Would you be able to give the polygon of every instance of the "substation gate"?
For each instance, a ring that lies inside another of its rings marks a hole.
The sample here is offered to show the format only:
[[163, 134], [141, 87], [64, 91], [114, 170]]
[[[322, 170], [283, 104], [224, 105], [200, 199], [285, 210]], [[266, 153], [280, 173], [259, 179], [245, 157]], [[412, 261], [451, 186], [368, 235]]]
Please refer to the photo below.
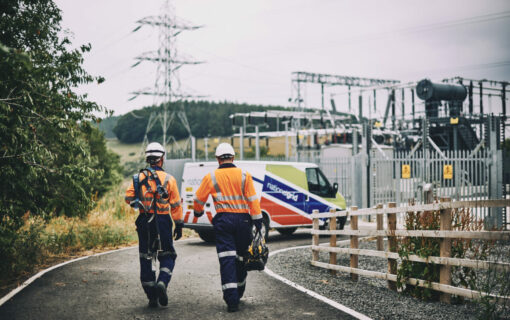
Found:
[[[504, 139], [504, 131], [500, 117], [488, 116], [484, 118], [484, 133], [483, 138], [474, 150], [440, 150], [428, 136], [426, 129], [422, 139], [412, 151], [394, 151], [392, 156], [375, 146], [371, 145], [370, 129], [364, 126], [363, 141], [369, 141], [368, 146], [364, 143], [361, 152], [352, 156], [318, 161], [319, 165], [331, 183], [338, 183], [340, 191], [345, 198], [348, 206], [353, 205], [364, 208], [395, 201], [399, 205], [406, 205], [412, 203], [420, 204], [425, 202], [424, 195], [425, 189], [432, 188], [435, 198], [448, 197], [454, 200], [474, 200], [503, 199], [507, 197], [508, 182], [504, 179], [510, 158], [508, 153], [504, 154], [500, 144]], [[483, 208], [471, 213], [478, 219], [483, 220], [488, 228], [506, 228], [508, 222], [506, 208], [489, 209]], [[427, 120], [423, 120], [424, 129], [428, 126]], [[311, 161], [315, 159], [298, 159], [302, 161]]]

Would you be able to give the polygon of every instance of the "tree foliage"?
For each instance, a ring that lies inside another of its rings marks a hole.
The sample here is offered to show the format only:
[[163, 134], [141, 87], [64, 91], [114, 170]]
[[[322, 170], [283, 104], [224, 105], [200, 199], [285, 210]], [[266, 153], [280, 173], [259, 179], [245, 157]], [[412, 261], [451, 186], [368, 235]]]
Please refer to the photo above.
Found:
[[106, 150], [104, 135], [90, 124], [99, 120], [93, 113], [105, 112], [105, 109], [93, 102], [87, 101], [86, 96], [74, 93], [77, 86], [95, 81], [102, 83], [102, 77], [92, 77], [82, 68], [83, 58], [82, 54], [90, 50], [90, 45], [84, 45], [77, 49], [70, 48], [71, 42], [60, 26], [61, 12], [51, 0], [1, 0], [0, 5], [0, 178], [0, 199], [1, 229], [16, 229], [21, 225], [23, 216], [27, 213], [45, 216], [50, 214], [83, 215], [92, 207], [94, 198], [101, 195], [115, 179], [119, 159]]

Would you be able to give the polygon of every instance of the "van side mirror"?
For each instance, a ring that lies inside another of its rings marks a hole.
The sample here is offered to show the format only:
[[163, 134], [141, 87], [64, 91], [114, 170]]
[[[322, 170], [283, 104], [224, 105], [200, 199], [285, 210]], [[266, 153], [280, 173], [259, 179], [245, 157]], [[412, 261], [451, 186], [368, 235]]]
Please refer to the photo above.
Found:
[[333, 188], [335, 196], [338, 191], [338, 183], [336, 182], [334, 183], [333, 184]]

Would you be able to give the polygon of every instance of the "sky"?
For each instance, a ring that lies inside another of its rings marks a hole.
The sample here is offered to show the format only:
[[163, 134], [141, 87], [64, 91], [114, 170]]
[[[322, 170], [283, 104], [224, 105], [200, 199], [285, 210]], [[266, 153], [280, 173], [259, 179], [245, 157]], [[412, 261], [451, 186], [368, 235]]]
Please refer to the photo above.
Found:
[[[186, 59], [205, 62], [199, 65], [183, 66], [179, 72], [181, 91], [215, 101], [232, 101], [252, 104], [294, 106], [288, 99], [296, 96], [291, 84], [291, 73], [297, 71], [408, 81], [418, 81], [424, 78], [435, 80], [457, 76], [466, 78], [510, 81], [510, 0], [431, 0], [427, 1], [405, 0], [361, 0], [357, 1], [327, 0], [265, 0], [251, 1], [229, 0], [173, 0], [172, 4], [179, 20], [203, 27], [197, 30], [183, 32], [177, 38], [178, 53]], [[160, 14], [164, 1], [146, 0], [55, 0], [63, 15], [62, 26], [72, 32], [73, 47], [90, 42], [92, 50], [84, 56], [84, 68], [93, 75], [100, 75], [106, 78], [105, 83], [84, 86], [78, 90], [87, 94], [90, 99], [112, 110], [118, 115], [153, 104], [154, 100], [151, 96], [140, 96], [130, 102], [134, 91], [153, 87], [156, 79], [156, 64], [145, 61], [132, 69], [136, 56], [159, 48], [158, 29], [147, 25], [133, 33], [139, 19]], [[302, 88], [306, 107], [320, 108], [320, 86], [308, 84]], [[326, 87], [327, 100], [335, 97], [338, 111], [347, 111], [345, 88]], [[499, 101], [487, 101], [493, 112], [498, 112]], [[375, 111], [379, 116], [384, 109], [380, 107]], [[377, 100], [379, 106], [385, 102]]]

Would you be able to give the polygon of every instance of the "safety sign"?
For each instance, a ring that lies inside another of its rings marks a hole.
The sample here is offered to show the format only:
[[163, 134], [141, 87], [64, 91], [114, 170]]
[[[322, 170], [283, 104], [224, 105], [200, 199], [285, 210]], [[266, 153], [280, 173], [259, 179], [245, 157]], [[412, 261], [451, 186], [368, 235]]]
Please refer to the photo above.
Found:
[[402, 167], [401, 171], [401, 175], [402, 179], [410, 179], [411, 177], [411, 166], [407, 164], [403, 164]]
[[452, 179], [453, 177], [453, 166], [451, 165], [444, 165], [443, 168], [443, 179]]

